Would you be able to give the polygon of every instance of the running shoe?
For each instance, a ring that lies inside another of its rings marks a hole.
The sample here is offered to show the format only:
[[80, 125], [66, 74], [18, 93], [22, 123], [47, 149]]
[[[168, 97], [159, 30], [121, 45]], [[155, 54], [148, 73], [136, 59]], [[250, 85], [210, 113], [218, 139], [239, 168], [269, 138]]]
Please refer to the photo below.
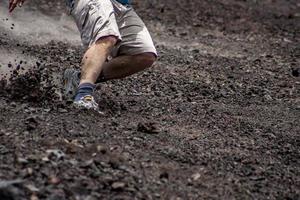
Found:
[[74, 97], [75, 97], [78, 86], [80, 82], [80, 71], [75, 69], [66, 69], [63, 76], [64, 88], [64, 98], [68, 101], [73, 101]]
[[94, 97], [90, 95], [87, 95], [83, 97], [78, 100], [79, 101], [74, 101], [74, 103], [73, 103], [75, 107], [80, 108], [91, 110], [99, 111], [99, 109], [98, 105], [94, 99]]

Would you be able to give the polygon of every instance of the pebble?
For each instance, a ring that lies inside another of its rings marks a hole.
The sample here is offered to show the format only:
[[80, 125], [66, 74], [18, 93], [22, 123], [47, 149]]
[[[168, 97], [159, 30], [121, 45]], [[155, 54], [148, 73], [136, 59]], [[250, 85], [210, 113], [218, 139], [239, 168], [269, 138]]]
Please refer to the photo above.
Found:
[[18, 158], [17, 161], [19, 164], [28, 164], [29, 162], [27, 159], [23, 158]]
[[50, 150], [46, 150], [46, 152], [48, 156], [49, 159], [52, 155], [53, 156], [57, 159], [59, 160], [65, 157], [64, 151], [63, 153], [61, 150], [57, 149], [48, 149]]
[[192, 179], [195, 181], [199, 180], [201, 178], [201, 174], [200, 173], [196, 173], [192, 175]]
[[121, 190], [125, 188], [126, 184], [122, 182], [115, 182], [112, 184], [112, 188], [115, 190]]
[[36, 186], [29, 184], [24, 186], [31, 192], [39, 192], [39, 190]]
[[297, 69], [292, 69], [292, 75], [295, 77], [299, 77], [300, 75], [300, 68], [295, 68]]

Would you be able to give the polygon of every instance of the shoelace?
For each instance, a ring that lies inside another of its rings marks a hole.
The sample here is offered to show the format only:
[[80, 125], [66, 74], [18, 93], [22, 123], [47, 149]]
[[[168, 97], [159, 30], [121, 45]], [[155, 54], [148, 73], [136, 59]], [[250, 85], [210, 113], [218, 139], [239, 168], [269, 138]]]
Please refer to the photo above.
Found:
[[93, 97], [89, 95], [88, 95], [84, 97], [84, 100], [89, 101], [93, 101]]

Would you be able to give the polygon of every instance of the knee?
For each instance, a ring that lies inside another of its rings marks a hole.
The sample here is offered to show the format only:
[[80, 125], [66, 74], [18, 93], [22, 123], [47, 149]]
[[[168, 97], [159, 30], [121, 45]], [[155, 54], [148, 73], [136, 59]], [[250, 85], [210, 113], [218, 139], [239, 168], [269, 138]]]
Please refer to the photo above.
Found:
[[144, 66], [144, 68], [148, 68], [152, 66], [154, 64], [157, 59], [156, 55], [152, 53], [143, 53], [138, 55], [139, 62], [143, 64]]
[[100, 38], [96, 43], [96, 45], [106, 46], [106, 47], [110, 48], [116, 45], [116, 44], [118, 40], [116, 36], [107, 36]]

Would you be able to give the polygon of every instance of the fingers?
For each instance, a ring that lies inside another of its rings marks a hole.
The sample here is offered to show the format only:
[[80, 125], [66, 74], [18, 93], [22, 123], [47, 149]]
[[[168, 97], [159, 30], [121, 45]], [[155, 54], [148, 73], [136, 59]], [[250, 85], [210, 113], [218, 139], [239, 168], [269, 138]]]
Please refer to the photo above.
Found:
[[15, 0], [9, 0], [9, 9], [10, 9], [14, 1]]
[[12, 12], [15, 8], [18, 2], [18, 0], [11, 0], [9, 6], [9, 12]]
[[24, 3], [25, 0], [21, 0], [19, 3], [19, 7], [22, 7]]
[[9, 3], [9, 12], [11, 12], [15, 9], [18, 4], [21, 4], [22, 5], [24, 1], [25, 0], [10, 0]]

